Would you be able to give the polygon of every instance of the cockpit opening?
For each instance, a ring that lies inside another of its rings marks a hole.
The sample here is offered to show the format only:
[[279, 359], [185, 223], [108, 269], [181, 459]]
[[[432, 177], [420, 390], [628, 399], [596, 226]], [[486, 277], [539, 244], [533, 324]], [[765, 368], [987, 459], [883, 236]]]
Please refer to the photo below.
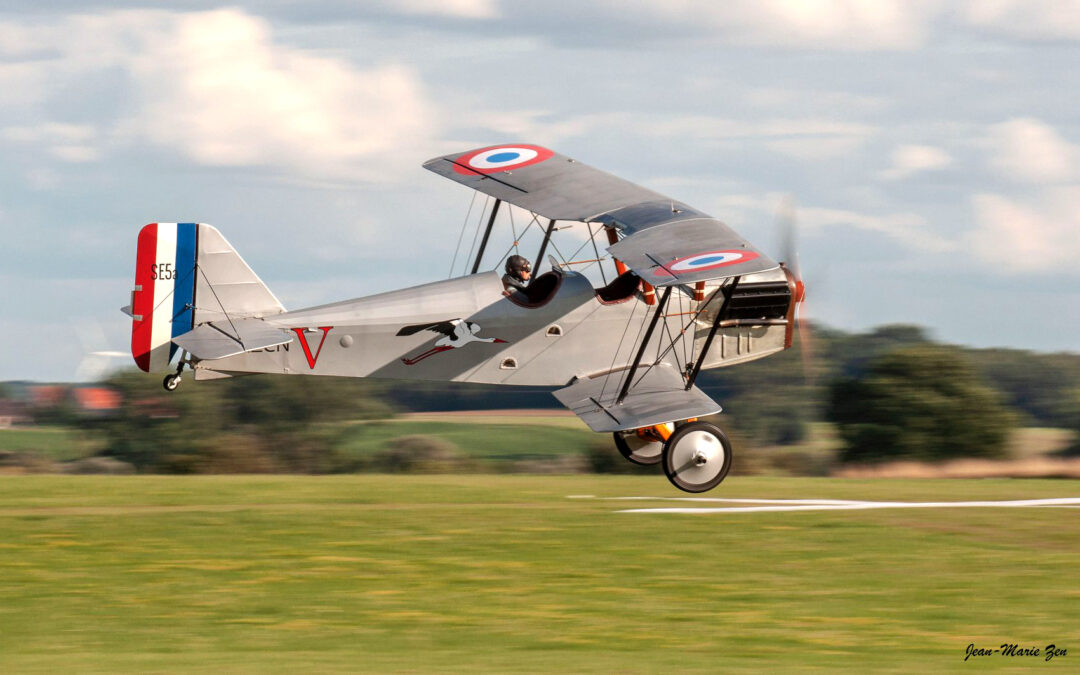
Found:
[[562, 283], [563, 277], [561, 270], [554, 269], [534, 278], [524, 289], [509, 289], [503, 292], [510, 301], [522, 307], [533, 308], [541, 307], [551, 301], [558, 291]]

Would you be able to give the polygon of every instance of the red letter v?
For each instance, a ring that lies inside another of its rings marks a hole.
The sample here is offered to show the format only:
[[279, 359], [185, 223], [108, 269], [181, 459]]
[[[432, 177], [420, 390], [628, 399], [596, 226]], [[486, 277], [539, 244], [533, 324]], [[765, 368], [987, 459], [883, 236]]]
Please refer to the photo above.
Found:
[[322, 334], [322, 338], [314, 356], [312, 355], [304, 333], [305, 328], [292, 328], [298, 337], [310, 369], [314, 369], [322, 347], [328, 333], [333, 327], [331, 326], [318, 327]]

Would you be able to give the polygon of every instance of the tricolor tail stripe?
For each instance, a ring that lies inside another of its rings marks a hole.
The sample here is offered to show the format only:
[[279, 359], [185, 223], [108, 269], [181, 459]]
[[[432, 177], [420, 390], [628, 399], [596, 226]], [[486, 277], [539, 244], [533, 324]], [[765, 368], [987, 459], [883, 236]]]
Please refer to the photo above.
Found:
[[[195, 264], [196, 258], [198, 225], [194, 223], [182, 223], [177, 225], [175, 266], [176, 276], [174, 282], [171, 337], [177, 337], [193, 329], [194, 317]], [[170, 350], [170, 360], [177, 350], [177, 346], [172, 344]]]
[[192, 329], [194, 317], [194, 294], [198, 239], [198, 223], [151, 223], [140, 231], [137, 250], [136, 285], [132, 307], [134, 317], [132, 335], [132, 353], [139, 368], [147, 372], [166, 368], [174, 355], [177, 347], [170, 340]]

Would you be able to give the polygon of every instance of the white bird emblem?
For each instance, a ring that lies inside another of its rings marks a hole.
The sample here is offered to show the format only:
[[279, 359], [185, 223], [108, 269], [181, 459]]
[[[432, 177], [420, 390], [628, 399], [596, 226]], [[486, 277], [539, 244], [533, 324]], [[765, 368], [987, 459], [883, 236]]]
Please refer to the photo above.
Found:
[[406, 326], [398, 331], [397, 336], [409, 336], [425, 330], [442, 334], [431, 349], [413, 358], [401, 358], [406, 365], [412, 365], [430, 356], [443, 351], [459, 348], [473, 342], [498, 343], [506, 343], [506, 341], [498, 338], [486, 337], [478, 337], [481, 327], [474, 322], [458, 318], [446, 321]]

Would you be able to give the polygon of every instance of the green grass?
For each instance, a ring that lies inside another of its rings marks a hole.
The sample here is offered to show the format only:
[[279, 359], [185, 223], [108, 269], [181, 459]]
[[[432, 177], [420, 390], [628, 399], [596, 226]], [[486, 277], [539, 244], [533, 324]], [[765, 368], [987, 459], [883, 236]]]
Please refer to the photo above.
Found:
[[582, 425], [578, 428], [529, 423], [527, 417], [520, 420], [508, 418], [501, 423], [441, 421], [420, 421], [367, 423], [352, 425], [342, 435], [339, 441], [339, 449], [348, 455], [358, 456], [373, 453], [386, 447], [392, 439], [408, 435], [427, 435], [443, 439], [455, 445], [463, 453], [476, 459], [493, 462], [507, 460], [547, 459], [566, 455], [583, 453], [588, 446], [599, 438]]
[[[626, 672], [957, 671], [1001, 666], [1066, 668], [1080, 657], [1080, 594], [1076, 582], [1080, 519], [1069, 509], [962, 509], [734, 514], [695, 516], [616, 513], [628, 503], [604, 500], [608, 496], [679, 496], [662, 478], [574, 476], [90, 477], [20, 476], [0, 478], [0, 671], [88, 672], [210, 670], [237, 672]], [[1079, 496], [1080, 485], [1070, 481], [866, 481], [819, 479], [732, 478], [708, 496], [736, 498], [831, 498], [917, 500], [1002, 499]], [[1049, 665], [1038, 659], [961, 661], [969, 642], [995, 647], [1005, 642], [1068, 647], [1071, 654]]]
[[33, 453], [59, 461], [83, 457], [94, 453], [99, 445], [80, 430], [64, 427], [42, 426], [30, 428], [0, 429], [0, 450], [24, 453]]
[[527, 425], [582, 430], [587, 430], [587, 426], [577, 417], [568, 411], [563, 412], [555, 410], [548, 415], [531, 411], [520, 414], [512, 409], [503, 411], [490, 411], [489, 415], [481, 411], [474, 411], [463, 414], [459, 412], [430, 412], [406, 413], [386, 421], [409, 424], [422, 421], [468, 424]]

